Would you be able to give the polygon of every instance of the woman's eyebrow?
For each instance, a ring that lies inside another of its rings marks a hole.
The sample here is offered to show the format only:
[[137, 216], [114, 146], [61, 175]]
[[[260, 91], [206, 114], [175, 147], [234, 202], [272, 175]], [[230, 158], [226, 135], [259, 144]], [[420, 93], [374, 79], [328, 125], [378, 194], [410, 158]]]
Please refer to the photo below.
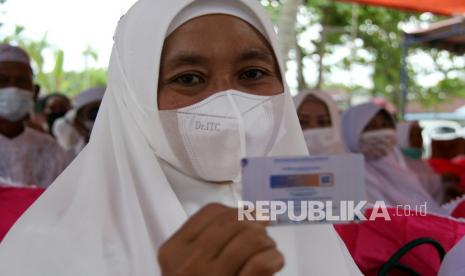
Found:
[[275, 62], [274, 61], [274, 56], [267, 50], [259, 48], [252, 48], [254, 49], [249, 49], [241, 53], [239, 59], [241, 61], [260, 60], [271, 63]]
[[205, 65], [207, 62], [207, 58], [198, 54], [190, 52], [180, 52], [168, 58], [166, 64], [170, 67], [176, 67], [186, 65]]
[[313, 117], [309, 114], [298, 114], [298, 117], [301, 118], [306, 119], [311, 118]]

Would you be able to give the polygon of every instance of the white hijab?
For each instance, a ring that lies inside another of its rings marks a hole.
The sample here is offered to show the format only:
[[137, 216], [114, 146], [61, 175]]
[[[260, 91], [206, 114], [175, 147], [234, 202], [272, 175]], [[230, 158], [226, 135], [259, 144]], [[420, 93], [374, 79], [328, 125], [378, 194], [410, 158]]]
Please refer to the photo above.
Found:
[[[172, 152], [161, 124], [157, 107], [157, 86], [163, 42], [170, 30], [190, 19], [204, 14], [221, 13], [240, 17], [261, 31], [269, 41], [279, 59], [274, 28], [257, 0], [173, 0], [167, 1], [139, 0], [119, 22], [114, 38], [114, 44], [108, 72], [108, 85], [89, 144], [65, 171], [15, 225], [0, 246], [0, 275], [36, 275], [40, 276], [59, 275], [79, 276], [84, 275], [124, 275], [149, 276], [160, 275], [157, 259], [157, 250], [188, 218], [186, 208], [168, 179], [177, 179], [185, 182], [177, 185], [203, 184], [204, 193], [196, 193], [198, 205], [215, 200], [214, 191], [211, 184], [195, 180], [185, 174], [180, 162]], [[270, 233], [286, 257], [285, 275], [302, 275], [311, 273], [317, 275], [358, 275], [359, 271], [332, 226], [271, 227]], [[306, 155], [307, 151], [289, 93], [285, 90], [286, 103], [281, 126], [282, 136], [274, 145], [271, 155]], [[171, 168], [163, 170], [161, 160]]]
[[[346, 152], [344, 144], [341, 137], [340, 128], [340, 114], [339, 109], [336, 103], [329, 94], [318, 90], [311, 90], [309, 91], [305, 91], [298, 94], [293, 98], [295, 106], [297, 111], [307, 98], [309, 96], [313, 96], [322, 101], [328, 108], [331, 119], [331, 127], [333, 135], [333, 146], [331, 151], [326, 154], [341, 154]], [[309, 153], [312, 154], [312, 152]]]
[[[419, 205], [427, 203], [427, 211], [435, 213], [444, 213], [420, 183], [414, 173], [409, 170], [402, 155], [396, 147], [392, 152], [380, 160], [370, 161], [366, 160], [366, 187], [368, 200], [371, 202], [382, 200], [387, 204], [392, 206], [401, 205], [410, 205], [411, 208], [415, 208], [415, 205]], [[347, 148], [354, 153], [360, 153], [359, 146], [359, 140], [363, 130], [370, 121], [382, 108], [372, 103], [366, 103], [350, 108], [343, 114], [342, 121], [342, 135]]]

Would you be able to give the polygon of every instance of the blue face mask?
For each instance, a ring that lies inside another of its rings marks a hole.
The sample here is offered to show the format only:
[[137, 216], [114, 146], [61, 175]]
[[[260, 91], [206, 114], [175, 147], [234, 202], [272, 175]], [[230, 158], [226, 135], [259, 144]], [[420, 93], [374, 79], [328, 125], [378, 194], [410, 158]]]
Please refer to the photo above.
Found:
[[409, 147], [407, 148], [402, 148], [402, 151], [404, 155], [411, 158], [415, 160], [417, 160], [421, 159], [423, 154], [423, 150], [421, 149]]

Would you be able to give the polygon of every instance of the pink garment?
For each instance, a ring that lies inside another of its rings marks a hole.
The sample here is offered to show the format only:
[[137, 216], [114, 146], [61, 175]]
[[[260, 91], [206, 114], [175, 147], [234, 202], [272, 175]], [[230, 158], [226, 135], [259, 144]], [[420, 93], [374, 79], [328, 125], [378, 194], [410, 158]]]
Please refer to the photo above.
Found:
[[[431, 238], [439, 242], [447, 252], [465, 235], [465, 221], [429, 214], [422, 214], [412, 211], [408, 216], [395, 208], [388, 209], [391, 220], [387, 221], [382, 218], [377, 218], [373, 221], [364, 221], [360, 223], [335, 225], [336, 230], [346, 245], [354, 259], [364, 275], [376, 275], [383, 264], [398, 250], [407, 243], [413, 240], [426, 237]], [[413, 249], [400, 259], [400, 263], [410, 267], [422, 275], [437, 275], [440, 265], [440, 259], [436, 250], [430, 245], [424, 244]], [[458, 274], [448, 273], [439, 275], [465, 275], [464, 270], [465, 242], [461, 241], [461, 253], [451, 253], [456, 251], [455, 247], [448, 255], [457, 255], [450, 257], [451, 266], [446, 272], [457, 271]], [[450, 263], [445, 260], [441, 268], [443, 272], [445, 264]], [[458, 273], [458, 266], [462, 266], [461, 273]], [[366, 211], [368, 217], [372, 210]], [[392, 271], [392, 275], [400, 275], [393, 273], [399, 271]]]
[[[392, 206], [403, 205], [408, 205], [412, 208], [427, 203], [427, 211], [433, 213], [445, 214], [448, 212], [441, 208], [420, 183], [414, 173], [409, 170], [403, 157], [397, 148], [385, 157], [378, 160], [365, 160], [366, 170], [366, 189], [368, 201], [372, 203], [379, 200], [383, 200], [387, 204]], [[354, 153], [360, 153], [359, 143], [360, 137], [365, 127], [369, 122], [381, 109], [381, 108], [371, 103], [366, 103], [351, 108], [343, 114], [342, 123], [342, 135], [348, 149]]]
[[441, 176], [434, 171], [429, 164], [424, 161], [423, 159], [417, 160], [404, 156], [404, 158], [410, 170], [415, 173], [420, 182], [423, 186], [436, 201], [440, 204], [444, 203], [445, 197], [445, 185], [442, 180]]
[[379, 160], [366, 162], [367, 197], [369, 202], [374, 202], [378, 200], [382, 200], [392, 206], [402, 205], [419, 206], [427, 203], [427, 211], [431, 213], [446, 214], [446, 211], [442, 209], [428, 193], [420, 183], [414, 173], [408, 169], [408, 168], [398, 160], [402, 158], [401, 153], [396, 150], [394, 152]]

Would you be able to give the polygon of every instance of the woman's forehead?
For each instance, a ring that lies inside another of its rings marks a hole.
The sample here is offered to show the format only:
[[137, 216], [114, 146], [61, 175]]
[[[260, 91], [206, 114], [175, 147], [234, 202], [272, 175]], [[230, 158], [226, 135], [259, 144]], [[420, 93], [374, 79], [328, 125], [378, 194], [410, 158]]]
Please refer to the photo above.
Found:
[[316, 112], [319, 112], [324, 111], [325, 113], [329, 113], [329, 111], [327, 105], [324, 101], [317, 97], [313, 95], [308, 95], [301, 104], [299, 108], [298, 113], [307, 113], [312, 114]]
[[274, 54], [272, 49], [268, 42], [259, 31], [256, 30], [253, 26], [241, 19], [230, 15], [215, 14], [211, 15], [206, 15], [190, 20], [182, 25], [178, 28], [166, 38], [164, 46], [164, 58], [169, 59], [176, 55], [189, 53], [191, 54], [204, 52], [213, 55], [218, 55], [227, 50], [230, 54], [232, 50], [236, 52], [244, 52], [244, 50], [253, 49], [256, 54], [274, 59]]

